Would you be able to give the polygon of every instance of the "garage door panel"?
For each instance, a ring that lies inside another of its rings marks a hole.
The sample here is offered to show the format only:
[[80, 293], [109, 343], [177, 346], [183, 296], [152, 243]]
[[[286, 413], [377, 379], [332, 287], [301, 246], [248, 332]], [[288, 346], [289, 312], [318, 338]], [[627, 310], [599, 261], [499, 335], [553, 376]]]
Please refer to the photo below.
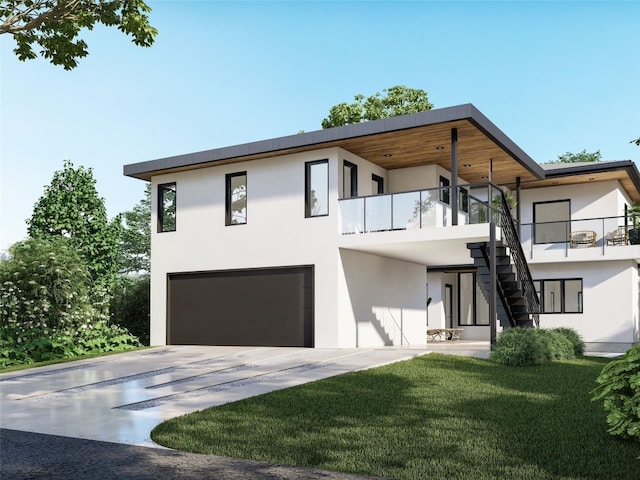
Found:
[[234, 271], [176, 274], [169, 274], [169, 299], [168, 338], [170, 344], [287, 346], [313, 346], [313, 267], [286, 267], [288, 268]]

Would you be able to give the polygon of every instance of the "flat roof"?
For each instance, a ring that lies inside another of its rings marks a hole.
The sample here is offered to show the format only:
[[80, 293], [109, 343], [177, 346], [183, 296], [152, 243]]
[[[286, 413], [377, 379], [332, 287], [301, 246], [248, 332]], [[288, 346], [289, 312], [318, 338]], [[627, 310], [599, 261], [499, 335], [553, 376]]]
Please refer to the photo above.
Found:
[[391, 169], [430, 164], [438, 164], [450, 170], [451, 156], [451, 128], [458, 129], [458, 150], [459, 176], [471, 183], [486, 182], [490, 169], [494, 183], [505, 184], [519, 175], [525, 181], [545, 179], [545, 170], [498, 128], [471, 103], [407, 115], [304, 133], [130, 164], [124, 166], [124, 175], [149, 181], [152, 176], [244, 161], [253, 160], [332, 147], [340, 147], [384, 168]]

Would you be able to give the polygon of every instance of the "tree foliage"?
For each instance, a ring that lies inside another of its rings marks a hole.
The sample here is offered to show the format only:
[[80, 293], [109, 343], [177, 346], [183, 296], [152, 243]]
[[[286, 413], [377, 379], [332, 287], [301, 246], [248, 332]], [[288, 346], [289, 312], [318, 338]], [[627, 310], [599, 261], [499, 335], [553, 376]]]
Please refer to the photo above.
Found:
[[602, 156], [599, 150], [590, 153], [585, 150], [575, 153], [567, 152], [558, 156], [557, 159], [546, 162], [550, 164], [567, 163], [595, 162], [601, 161]]
[[149, 24], [148, 14], [151, 10], [143, 0], [2, 0], [0, 4], [0, 33], [12, 34], [17, 46], [13, 51], [21, 61], [37, 58], [36, 48], [40, 47], [40, 54], [54, 65], [61, 65], [66, 71], [77, 67], [77, 60], [88, 55], [87, 42], [77, 37], [82, 29], [92, 30], [97, 23], [116, 28], [130, 37], [135, 45], [147, 47], [153, 44], [157, 30]]
[[35, 238], [55, 236], [68, 237], [85, 263], [95, 291], [110, 288], [115, 280], [118, 270], [118, 259], [121, 230], [120, 217], [108, 222], [103, 198], [98, 197], [92, 170], [82, 167], [74, 168], [70, 161], [65, 161], [63, 170], [55, 171], [51, 184], [45, 188], [45, 192], [35, 205], [32, 217], [27, 221], [29, 236]]
[[363, 122], [431, 110], [434, 106], [429, 102], [427, 92], [420, 89], [414, 89], [404, 86], [394, 86], [383, 90], [384, 94], [376, 93], [368, 97], [361, 94], [355, 95], [353, 103], [341, 103], [331, 107], [328, 117], [322, 121], [322, 128], [324, 129]]
[[123, 212], [121, 216], [123, 223], [121, 248], [119, 260], [119, 269], [120, 273], [150, 273], [150, 248], [151, 226], [151, 183], [146, 185], [143, 199], [129, 211]]
[[71, 239], [58, 236], [51, 236], [36, 239], [31, 238], [13, 245], [10, 249], [10, 257], [0, 263], [0, 367], [105, 351], [125, 349], [139, 346], [138, 340], [121, 327], [110, 325], [105, 314], [106, 307], [99, 304], [107, 298], [97, 299], [91, 291], [91, 278], [84, 263]]

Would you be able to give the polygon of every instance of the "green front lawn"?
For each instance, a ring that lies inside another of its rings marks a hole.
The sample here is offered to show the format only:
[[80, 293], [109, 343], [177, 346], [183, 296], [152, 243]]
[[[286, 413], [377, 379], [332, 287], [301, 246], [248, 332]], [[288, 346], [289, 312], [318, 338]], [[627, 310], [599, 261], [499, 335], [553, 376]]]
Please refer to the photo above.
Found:
[[533, 367], [505, 367], [483, 360], [433, 354], [413, 360], [332, 378], [210, 409], [166, 422], [152, 432], [153, 441], [180, 450], [402, 479], [595, 479], [638, 480], [640, 469], [640, 444], [615, 439], [608, 434], [601, 402], [592, 402], [590, 393], [606, 359], [588, 358]]

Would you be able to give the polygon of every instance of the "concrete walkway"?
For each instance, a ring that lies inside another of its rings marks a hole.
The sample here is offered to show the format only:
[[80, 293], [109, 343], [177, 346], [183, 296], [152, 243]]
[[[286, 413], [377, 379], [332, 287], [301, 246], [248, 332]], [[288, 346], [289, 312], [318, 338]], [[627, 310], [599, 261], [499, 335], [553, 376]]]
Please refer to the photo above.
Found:
[[431, 345], [427, 348], [325, 349], [234, 347], [170, 346], [31, 369], [0, 375], [0, 479], [55, 479], [78, 478], [107, 479], [256, 479], [351, 480], [371, 478], [334, 472], [172, 451], [151, 442], [150, 432], [157, 425], [170, 418], [210, 407], [344, 373], [371, 368], [435, 352], [487, 358], [489, 351], [487, 342]]

